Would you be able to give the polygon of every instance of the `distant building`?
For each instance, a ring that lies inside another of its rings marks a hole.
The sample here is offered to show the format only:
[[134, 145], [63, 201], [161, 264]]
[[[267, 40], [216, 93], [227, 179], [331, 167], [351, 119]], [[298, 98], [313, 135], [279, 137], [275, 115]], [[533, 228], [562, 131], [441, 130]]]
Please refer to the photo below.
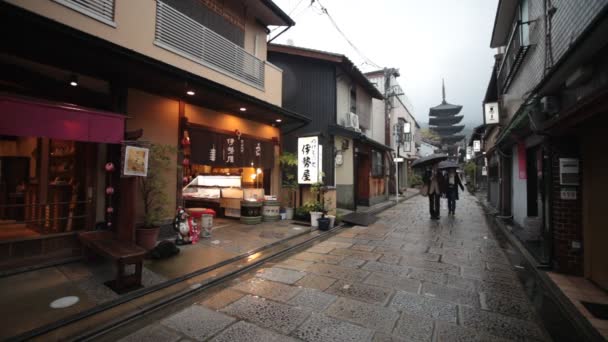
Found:
[[443, 151], [451, 155], [456, 156], [457, 152], [457, 148], [456, 143], [460, 142], [464, 137], [464, 135], [455, 134], [460, 132], [464, 129], [465, 125], [455, 125], [463, 119], [463, 115], [457, 115], [462, 109], [462, 105], [454, 105], [446, 102], [445, 89], [444, 83], [442, 81], [442, 102], [440, 105], [430, 108], [429, 113], [429, 128], [437, 133], [441, 138], [441, 142]]

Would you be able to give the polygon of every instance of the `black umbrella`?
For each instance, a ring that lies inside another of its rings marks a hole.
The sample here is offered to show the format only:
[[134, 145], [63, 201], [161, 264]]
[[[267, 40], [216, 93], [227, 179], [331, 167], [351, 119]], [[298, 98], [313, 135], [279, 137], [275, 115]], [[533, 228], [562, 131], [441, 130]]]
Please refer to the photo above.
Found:
[[440, 162], [438, 165], [438, 169], [446, 169], [455, 168], [459, 168], [459, 164], [456, 162], [448, 160], [447, 160]]
[[449, 155], [443, 154], [431, 154], [431, 155], [420, 158], [414, 161], [411, 166], [414, 167], [422, 167], [431, 165], [436, 164], [447, 159]]

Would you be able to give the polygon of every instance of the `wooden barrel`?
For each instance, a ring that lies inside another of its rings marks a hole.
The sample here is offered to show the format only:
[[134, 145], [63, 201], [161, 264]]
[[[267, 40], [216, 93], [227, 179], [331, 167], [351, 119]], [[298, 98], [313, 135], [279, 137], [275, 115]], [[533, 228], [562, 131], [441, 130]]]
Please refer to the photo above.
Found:
[[242, 200], [241, 203], [241, 215], [240, 219], [241, 223], [248, 224], [257, 224], [261, 223], [262, 219], [262, 207], [263, 203], [255, 201], [246, 201]]
[[265, 200], [264, 203], [262, 212], [263, 214], [263, 220], [268, 222], [277, 221], [280, 219], [280, 212], [279, 214], [280, 207], [280, 203], [276, 200]]

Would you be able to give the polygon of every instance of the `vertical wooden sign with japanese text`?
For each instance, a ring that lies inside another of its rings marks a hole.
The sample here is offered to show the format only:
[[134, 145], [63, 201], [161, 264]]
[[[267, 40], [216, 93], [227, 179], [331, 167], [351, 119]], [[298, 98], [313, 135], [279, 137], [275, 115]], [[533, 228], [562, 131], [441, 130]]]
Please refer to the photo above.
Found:
[[302, 137], [298, 138], [298, 184], [313, 184], [319, 182], [319, 142], [318, 137], [314, 136], [312, 137]]
[[519, 142], [517, 146], [518, 165], [519, 179], [527, 179], [527, 175], [526, 154], [526, 147], [524, 142]]

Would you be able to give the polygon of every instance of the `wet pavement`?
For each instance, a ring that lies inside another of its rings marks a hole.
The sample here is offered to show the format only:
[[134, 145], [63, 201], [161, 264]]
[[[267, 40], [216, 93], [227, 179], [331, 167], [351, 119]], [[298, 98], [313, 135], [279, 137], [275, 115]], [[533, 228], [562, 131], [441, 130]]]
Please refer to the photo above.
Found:
[[417, 196], [379, 214], [379, 220], [370, 227], [354, 226], [310, 248], [234, 280], [226, 287], [218, 291], [210, 292], [208, 296], [180, 311], [154, 321], [135, 323], [121, 331], [126, 335], [121, 341], [168, 341], [191, 340], [236, 341], [494, 341], [512, 340], [539, 341], [549, 340], [500, 244], [488, 226], [483, 212], [473, 196], [463, 194], [457, 204], [456, 217], [447, 216], [444, 202], [440, 221], [429, 220], [427, 198]]

